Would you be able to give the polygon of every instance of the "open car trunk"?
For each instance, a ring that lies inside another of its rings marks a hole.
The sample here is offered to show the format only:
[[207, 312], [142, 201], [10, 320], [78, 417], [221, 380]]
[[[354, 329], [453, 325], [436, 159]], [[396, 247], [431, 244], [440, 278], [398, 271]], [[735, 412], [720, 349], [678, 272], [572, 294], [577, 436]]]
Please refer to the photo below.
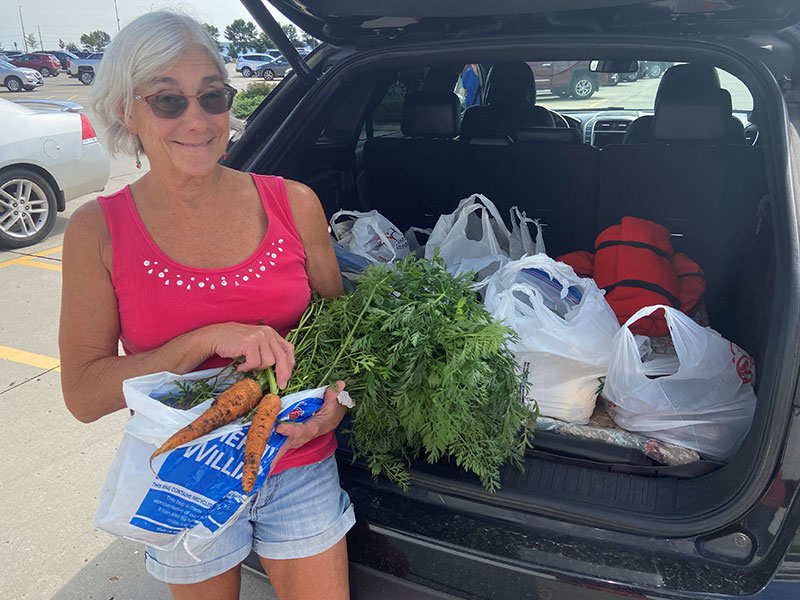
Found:
[[[280, 104], [281, 94], [267, 101], [230, 154], [232, 164], [252, 171], [275, 173], [306, 183], [318, 194], [329, 217], [338, 210], [378, 210], [400, 228], [432, 227], [439, 215], [452, 212], [463, 197], [482, 192], [506, 214], [513, 204], [543, 222], [548, 255], [591, 249], [597, 233], [628, 215], [651, 219], [670, 229], [675, 252], [685, 252], [703, 267], [709, 283], [704, 301], [710, 326], [751, 354], [755, 361], [757, 406], [751, 430], [737, 454], [728, 463], [703, 459], [683, 465], [663, 465], [639, 449], [559, 431], [537, 431], [523, 472], [506, 468], [498, 493], [488, 495], [474, 478], [452, 463], [412, 464], [412, 486], [405, 494], [389, 481], [372, 479], [364, 465], [352, 461], [346, 437], [339, 439], [340, 478], [354, 503], [359, 524], [349, 535], [350, 559], [357, 565], [467, 598], [537, 597], [532, 574], [583, 581], [600, 578], [623, 590], [639, 589], [753, 593], [769, 580], [788, 542], [768, 530], [763, 520], [775, 517], [766, 498], [785, 451], [795, 383], [798, 246], [793, 195], [788, 179], [786, 124], [779, 88], [764, 67], [716, 42], [564, 36], [555, 38], [453, 41], [376, 49], [350, 58], [351, 48], [322, 47], [309, 61], [314, 72], [327, 74], [295, 105]], [[630, 56], [632, 47], [638, 60], [710, 63], [738, 77], [751, 93], [755, 109], [742, 116], [749, 138], [739, 145], [692, 143], [592, 146], [586, 125], [615, 115], [625, 124], [649, 111], [563, 111], [568, 127], [579, 131], [576, 140], [541, 138], [499, 140], [404, 134], [401, 127], [403, 99], [413, 91], [455, 90], [464, 64], [575, 59]], [[285, 81], [284, 97], [302, 98], [301, 82]], [[777, 502], [786, 510], [791, 494], [786, 490]], [[388, 113], [399, 126], [386, 128]]]

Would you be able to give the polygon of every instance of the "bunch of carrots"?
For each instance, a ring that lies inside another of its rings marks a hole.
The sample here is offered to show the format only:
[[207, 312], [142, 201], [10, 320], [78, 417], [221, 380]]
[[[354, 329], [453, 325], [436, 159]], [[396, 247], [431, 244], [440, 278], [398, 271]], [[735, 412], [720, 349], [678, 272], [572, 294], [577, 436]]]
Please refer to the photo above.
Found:
[[242, 486], [245, 492], [249, 494], [255, 485], [261, 460], [273, 427], [282, 406], [273, 370], [268, 369], [270, 393], [263, 394], [261, 386], [254, 379], [246, 378], [237, 381], [215, 398], [210, 407], [192, 422], [175, 433], [151, 455], [150, 462], [158, 456], [199, 438], [223, 426], [245, 417], [252, 416], [251, 425], [246, 437], [242, 478]]

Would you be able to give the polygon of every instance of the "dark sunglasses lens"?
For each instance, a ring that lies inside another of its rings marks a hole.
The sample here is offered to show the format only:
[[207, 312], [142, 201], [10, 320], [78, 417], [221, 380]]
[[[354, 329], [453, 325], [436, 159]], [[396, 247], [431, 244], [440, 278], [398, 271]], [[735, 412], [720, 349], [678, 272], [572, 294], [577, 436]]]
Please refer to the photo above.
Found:
[[233, 93], [226, 89], [209, 92], [198, 97], [198, 100], [202, 108], [209, 113], [216, 114], [227, 112], [231, 107], [233, 99]]
[[184, 112], [188, 105], [188, 98], [184, 96], [175, 94], [159, 94], [151, 98], [149, 102], [154, 114], [160, 118], [177, 118]]

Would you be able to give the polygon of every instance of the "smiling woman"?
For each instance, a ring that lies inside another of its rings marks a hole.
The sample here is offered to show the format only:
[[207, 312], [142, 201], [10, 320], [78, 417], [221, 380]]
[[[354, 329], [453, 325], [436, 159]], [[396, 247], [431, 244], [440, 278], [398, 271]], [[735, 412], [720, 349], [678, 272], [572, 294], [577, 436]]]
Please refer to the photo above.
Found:
[[[151, 168], [139, 180], [117, 193], [82, 206], [71, 218], [64, 240], [61, 329], [62, 386], [66, 405], [80, 421], [90, 422], [124, 407], [122, 380], [159, 371], [179, 373], [221, 366], [241, 356], [240, 372], [274, 367], [279, 388], [285, 388], [294, 364], [294, 348], [283, 338], [299, 321], [313, 292], [325, 297], [338, 296], [342, 285], [324, 214], [317, 197], [307, 186], [278, 177], [241, 173], [218, 164], [228, 142], [233, 91], [216, 48], [202, 26], [187, 16], [157, 11], [136, 19], [116, 36], [106, 52], [92, 92], [92, 104], [107, 127], [111, 152], [145, 153]], [[278, 425], [277, 431], [287, 437], [267, 481], [235, 523], [220, 533], [202, 557], [182, 549], [147, 548], [147, 568], [155, 577], [170, 584], [174, 598], [238, 598], [241, 561], [255, 549], [280, 598], [309, 598], [324, 585], [328, 599], [347, 597], [347, 557], [343, 537], [355, 520], [349, 498], [341, 489], [333, 457], [337, 442], [332, 432], [345, 414], [333, 391], [327, 391], [323, 407], [301, 426]], [[314, 514], [314, 519], [297, 519], [298, 514]], [[126, 356], [117, 355], [120, 341]]]

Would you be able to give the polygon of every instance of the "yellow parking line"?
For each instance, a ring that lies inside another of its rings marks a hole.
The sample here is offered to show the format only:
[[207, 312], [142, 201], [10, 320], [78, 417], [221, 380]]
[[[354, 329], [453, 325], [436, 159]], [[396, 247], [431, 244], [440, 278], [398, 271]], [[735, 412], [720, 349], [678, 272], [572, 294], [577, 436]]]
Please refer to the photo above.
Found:
[[[61, 251], [63, 247], [59, 246], [60, 247], [53, 248], [29, 255], [22, 256], [18, 258], [3, 262], [0, 262], [0, 268], [13, 265], [38, 266], [44, 263], [27, 264], [34, 261], [30, 259], [40, 257], [44, 257]], [[61, 267], [59, 266], [56, 270], [61, 271]], [[43, 268], [49, 268], [48, 266]]]
[[20, 260], [17, 264], [24, 266], [39, 268], [53, 271], [62, 272], [62, 267], [57, 264], [48, 263], [35, 261], [29, 258]]
[[602, 103], [607, 102], [607, 99], [601, 99], [591, 104], [586, 108], [589, 109], [590, 109], [595, 107]]
[[69, 98], [68, 97], [68, 101], [70, 101], [77, 97], [77, 95], [74, 95]]
[[50, 370], [60, 371], [60, 359], [33, 353], [4, 346], [0, 346], [0, 359], [7, 360], [39, 368]]

